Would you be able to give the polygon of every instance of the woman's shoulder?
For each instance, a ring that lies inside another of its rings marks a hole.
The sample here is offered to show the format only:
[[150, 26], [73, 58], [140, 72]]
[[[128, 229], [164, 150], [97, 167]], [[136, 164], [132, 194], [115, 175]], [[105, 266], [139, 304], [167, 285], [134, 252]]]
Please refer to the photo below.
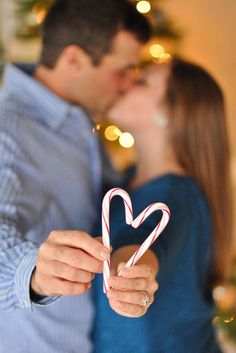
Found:
[[130, 193], [131, 199], [134, 206], [134, 211], [137, 213], [141, 212], [144, 208], [148, 206], [152, 203], [159, 202], [166, 204], [169, 208], [172, 216], [172, 220], [175, 220], [178, 224], [182, 222], [191, 224], [193, 219], [201, 219], [202, 223], [209, 222], [210, 218], [209, 206], [204, 194], [199, 186], [192, 177], [187, 175], [173, 174], [169, 173], [161, 176], [150, 181], [144, 185], [134, 190]]
[[158, 197], [164, 200], [156, 200], [159, 201], [175, 200], [181, 202], [189, 200], [205, 199], [204, 195], [200, 187], [192, 177], [188, 175], [180, 174], [169, 173], [155, 178], [151, 180], [139, 187], [132, 190], [131, 195], [135, 198], [145, 199], [149, 198], [151, 202], [152, 199]]

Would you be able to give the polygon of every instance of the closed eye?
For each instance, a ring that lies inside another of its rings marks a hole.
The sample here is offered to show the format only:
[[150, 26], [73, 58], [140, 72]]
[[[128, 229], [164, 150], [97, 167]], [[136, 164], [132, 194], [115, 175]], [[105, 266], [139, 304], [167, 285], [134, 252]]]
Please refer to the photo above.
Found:
[[146, 85], [146, 80], [144, 78], [140, 77], [137, 81], [136, 79], [134, 83], [137, 85], [141, 86]]

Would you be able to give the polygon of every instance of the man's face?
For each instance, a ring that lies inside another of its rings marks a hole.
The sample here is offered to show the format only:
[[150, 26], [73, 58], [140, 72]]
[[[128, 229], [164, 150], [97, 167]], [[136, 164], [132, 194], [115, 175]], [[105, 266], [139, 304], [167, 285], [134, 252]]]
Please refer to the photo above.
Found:
[[[135, 137], [139, 134], [143, 134], [143, 131], [152, 130], [156, 130], [154, 122], [155, 117], [160, 116], [166, 116], [167, 114], [166, 97], [168, 80], [170, 73], [170, 64], [155, 64], [150, 66], [145, 70], [143, 71], [139, 80], [135, 82], [126, 94], [121, 97], [108, 113], [108, 115], [112, 121], [124, 130], [132, 133]], [[159, 130], [163, 133], [163, 129]]]
[[[90, 58], [82, 68], [80, 78], [80, 88], [83, 87], [82, 97], [82, 101], [78, 102], [83, 104], [86, 109], [93, 113], [105, 113], [114, 103], [129, 87], [132, 82], [134, 74], [134, 70], [139, 63], [141, 44], [130, 32], [120, 31], [114, 38], [112, 47], [110, 52], [103, 57], [100, 64], [96, 66], [93, 65]], [[78, 96], [78, 100], [81, 100], [81, 91], [80, 93], [80, 99]]]

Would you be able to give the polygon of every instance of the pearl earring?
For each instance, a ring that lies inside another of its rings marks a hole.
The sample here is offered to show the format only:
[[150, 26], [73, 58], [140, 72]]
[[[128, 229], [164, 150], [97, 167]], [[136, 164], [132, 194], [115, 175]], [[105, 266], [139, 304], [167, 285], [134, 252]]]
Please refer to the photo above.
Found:
[[154, 117], [154, 122], [157, 127], [162, 128], [166, 128], [168, 125], [168, 118], [164, 115], [158, 115]]

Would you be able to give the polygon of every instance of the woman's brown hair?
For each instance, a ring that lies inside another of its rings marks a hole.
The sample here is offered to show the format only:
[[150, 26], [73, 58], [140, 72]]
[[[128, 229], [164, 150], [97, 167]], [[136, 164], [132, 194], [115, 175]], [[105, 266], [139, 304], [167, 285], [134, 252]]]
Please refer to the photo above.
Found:
[[171, 136], [178, 161], [188, 174], [192, 176], [200, 186], [204, 193], [210, 207], [213, 222], [214, 240], [214, 253], [213, 284], [223, 281], [227, 278], [230, 257], [232, 224], [232, 206], [230, 180], [230, 151], [226, 125], [224, 102], [223, 94], [219, 86], [211, 76], [199, 66], [180, 60], [174, 60], [171, 64], [170, 74], [168, 82], [166, 100], [171, 119]]

